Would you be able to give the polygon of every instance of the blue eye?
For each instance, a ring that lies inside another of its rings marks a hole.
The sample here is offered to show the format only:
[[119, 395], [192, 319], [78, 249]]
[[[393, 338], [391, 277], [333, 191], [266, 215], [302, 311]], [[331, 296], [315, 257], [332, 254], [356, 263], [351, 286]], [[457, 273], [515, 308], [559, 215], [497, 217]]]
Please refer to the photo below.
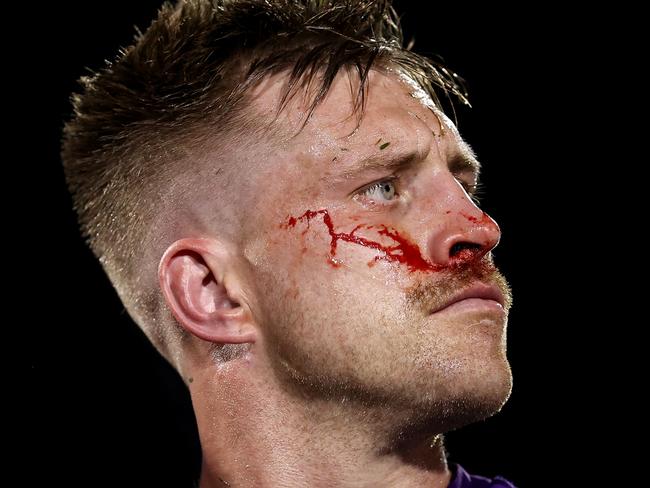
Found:
[[396, 195], [396, 184], [393, 177], [390, 179], [385, 179], [373, 184], [369, 187], [359, 193], [361, 195], [368, 198], [374, 202], [381, 203], [382, 201], [392, 201]]

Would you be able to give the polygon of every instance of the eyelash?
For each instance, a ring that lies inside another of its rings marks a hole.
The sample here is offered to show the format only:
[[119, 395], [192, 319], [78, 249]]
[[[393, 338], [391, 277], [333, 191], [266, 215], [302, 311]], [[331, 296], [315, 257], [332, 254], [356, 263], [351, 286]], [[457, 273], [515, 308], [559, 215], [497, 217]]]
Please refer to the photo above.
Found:
[[484, 185], [480, 181], [473, 185], [469, 185], [465, 182], [461, 180], [458, 180], [461, 184], [470, 197], [473, 202], [478, 206], [479, 206], [481, 202], [481, 198], [483, 194]]

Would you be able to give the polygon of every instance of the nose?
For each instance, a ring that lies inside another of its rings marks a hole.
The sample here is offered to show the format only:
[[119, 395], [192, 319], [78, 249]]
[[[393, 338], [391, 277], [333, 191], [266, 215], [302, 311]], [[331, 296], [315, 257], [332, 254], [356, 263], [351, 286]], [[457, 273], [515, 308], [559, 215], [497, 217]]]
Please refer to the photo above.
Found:
[[455, 265], [465, 261], [479, 260], [497, 246], [501, 236], [501, 232], [499, 226], [489, 215], [478, 208], [462, 189], [462, 195], [454, 188], [453, 193], [446, 201], [446, 208], [442, 208], [442, 222], [430, 236], [427, 243], [429, 259], [435, 264], [443, 266]]

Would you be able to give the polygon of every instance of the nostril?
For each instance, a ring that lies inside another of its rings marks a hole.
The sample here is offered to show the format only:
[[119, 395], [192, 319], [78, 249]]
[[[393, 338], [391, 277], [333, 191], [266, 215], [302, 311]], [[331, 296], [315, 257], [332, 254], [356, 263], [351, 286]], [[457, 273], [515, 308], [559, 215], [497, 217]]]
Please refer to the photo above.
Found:
[[481, 250], [482, 246], [480, 244], [468, 242], [457, 242], [450, 248], [449, 257], [452, 258], [456, 257], [460, 254], [465, 250], [469, 250], [471, 254], [473, 254]]

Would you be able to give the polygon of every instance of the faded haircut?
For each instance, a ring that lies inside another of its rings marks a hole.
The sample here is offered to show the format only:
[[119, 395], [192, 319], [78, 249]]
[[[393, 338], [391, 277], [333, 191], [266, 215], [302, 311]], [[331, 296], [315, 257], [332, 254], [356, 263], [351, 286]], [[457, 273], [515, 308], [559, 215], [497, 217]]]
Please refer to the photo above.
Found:
[[81, 92], [72, 95], [73, 115], [64, 127], [61, 154], [65, 174], [83, 237], [106, 271], [128, 311], [159, 351], [178, 369], [179, 346], [184, 333], [164, 305], [156, 277], [157, 262], [168, 243], [162, 240], [164, 213], [178, 212], [167, 220], [167, 228], [179, 224], [185, 199], [175, 183], [176, 175], [193, 173], [196, 159], [188, 156], [210, 143], [248, 137], [253, 133], [273, 133], [273, 122], [260, 124], [247, 95], [265, 78], [278, 73], [287, 73], [276, 117], [298, 91], [309, 92], [305, 125], [341, 70], [359, 76], [354, 111], [361, 118], [365, 104], [369, 69], [388, 66], [398, 69], [429, 95], [441, 111], [446, 98], [468, 103], [461, 79], [438, 62], [416, 54], [405, 46], [399, 20], [389, 0], [183, 0], [174, 5], [164, 2], [155, 20], [144, 33], [136, 29], [134, 44], [121, 50], [115, 60], [80, 80]]

